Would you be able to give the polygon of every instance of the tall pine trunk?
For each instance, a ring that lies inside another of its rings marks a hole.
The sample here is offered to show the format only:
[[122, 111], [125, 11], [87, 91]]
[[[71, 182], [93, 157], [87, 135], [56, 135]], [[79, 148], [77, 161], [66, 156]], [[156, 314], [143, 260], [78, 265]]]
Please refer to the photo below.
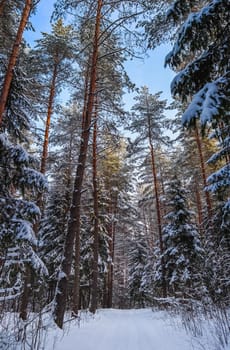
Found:
[[94, 219], [93, 242], [93, 253], [92, 276], [91, 299], [90, 312], [95, 313], [97, 309], [98, 301], [98, 268], [99, 246], [99, 219], [98, 196], [98, 185], [97, 180], [98, 182], [97, 173], [97, 101], [96, 106], [94, 126], [93, 137], [93, 199], [94, 215]]
[[1, 94], [0, 99], [0, 129], [2, 126], [3, 115], [6, 107], [6, 105], [9, 94], [11, 83], [13, 78], [14, 70], [17, 60], [19, 53], [20, 47], [22, 40], [23, 33], [29, 18], [30, 12], [32, 8], [32, 0], [26, 0], [25, 3], [25, 7], [24, 7], [17, 33], [15, 41], [12, 50], [9, 60], [7, 70], [5, 76]]
[[161, 208], [161, 206], [159, 197], [158, 180], [157, 178], [156, 167], [154, 149], [152, 140], [151, 127], [151, 123], [150, 116], [148, 113], [148, 137], [150, 150], [151, 162], [153, 179], [154, 187], [154, 191], [156, 207], [157, 217], [157, 222], [158, 232], [159, 242], [161, 257], [162, 282], [162, 291], [163, 297], [167, 297], [167, 290], [165, 276], [165, 264], [163, 256], [164, 249], [163, 245], [162, 232]]
[[[202, 144], [198, 130], [198, 128], [195, 124], [195, 137], [197, 145], [199, 156], [200, 162], [201, 172], [203, 183], [204, 188], [207, 187], [207, 179], [205, 165], [202, 149]], [[209, 219], [211, 218], [211, 213], [212, 207], [210, 195], [208, 191], [205, 191], [205, 198], [207, 210], [207, 214]]]
[[31, 267], [28, 265], [27, 264], [25, 271], [24, 282], [23, 286], [23, 290], [21, 298], [20, 303], [19, 317], [23, 320], [25, 321], [27, 319], [28, 311], [28, 306], [31, 293]]
[[82, 122], [82, 130], [84, 129], [85, 117], [86, 115], [87, 103], [89, 95], [89, 83], [90, 67], [90, 58], [87, 64], [87, 68], [85, 73], [85, 77], [84, 94], [84, 101], [83, 105]]
[[[74, 252], [75, 250], [74, 265], [74, 276], [73, 291], [72, 310], [72, 315], [77, 316], [80, 303], [80, 266], [79, 261], [80, 263], [80, 238], [81, 220], [80, 209], [75, 219], [76, 225], [76, 230], [75, 247]], [[83, 131], [85, 127], [86, 117], [86, 113], [88, 105], [89, 94], [90, 66], [90, 59], [87, 64], [87, 69], [85, 75], [84, 97], [83, 111], [82, 116], [82, 129]], [[95, 91], [96, 89], [96, 84], [95, 86]]]
[[[101, 18], [101, 12], [103, 4], [103, 0], [97, 0], [97, 9], [93, 47], [92, 61], [90, 79], [88, 99], [87, 104], [81, 137], [80, 151], [78, 161], [74, 186], [71, 209], [70, 210], [70, 216], [66, 238], [65, 243], [63, 261], [62, 259], [61, 269], [57, 286], [57, 291], [55, 301], [54, 318], [58, 327], [62, 328], [63, 326], [64, 315], [66, 308], [68, 289], [68, 282], [71, 270], [74, 242], [76, 239], [77, 244], [75, 244], [75, 266], [78, 258], [78, 281], [77, 285], [78, 291], [77, 295], [79, 300], [79, 290], [80, 278], [79, 274], [80, 246], [80, 232], [79, 228], [80, 224], [80, 214], [81, 194], [85, 168], [89, 139], [91, 122], [94, 105], [94, 98], [96, 90], [97, 66], [99, 42]], [[74, 307], [74, 312], [77, 313], [78, 309], [78, 302]]]
[[198, 225], [201, 230], [201, 228], [203, 219], [202, 216], [202, 205], [200, 192], [198, 182], [196, 179], [195, 184], [195, 190], [196, 202], [198, 218]]
[[57, 76], [57, 73], [58, 63], [54, 63], [54, 67], [53, 72], [49, 96], [47, 113], [46, 122], [45, 132], [43, 145], [43, 149], [41, 162], [40, 171], [43, 174], [45, 174], [48, 154], [49, 134], [51, 119], [52, 114], [53, 110], [53, 106], [55, 93], [55, 88]]

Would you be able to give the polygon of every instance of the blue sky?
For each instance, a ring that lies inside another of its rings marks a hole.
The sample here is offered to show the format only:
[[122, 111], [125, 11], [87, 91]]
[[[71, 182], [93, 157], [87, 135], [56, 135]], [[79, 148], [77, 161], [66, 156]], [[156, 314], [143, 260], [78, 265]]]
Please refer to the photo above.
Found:
[[[148, 86], [151, 93], [162, 91], [162, 98], [167, 98], [170, 102], [171, 98], [170, 89], [170, 84], [175, 74], [168, 68], [164, 68], [164, 59], [166, 55], [169, 51], [171, 47], [164, 45], [162, 45], [153, 51], [149, 51], [148, 56], [142, 60], [136, 59], [127, 62], [126, 66], [127, 72], [133, 82], [139, 87], [144, 85]], [[35, 40], [41, 37], [40, 32], [50, 32], [50, 17], [52, 13], [54, 0], [40, 0], [37, 6], [37, 10], [35, 15], [31, 19], [35, 32], [31, 31], [27, 31], [25, 34], [27, 41], [31, 43]], [[128, 108], [133, 104], [131, 95], [125, 95], [125, 102]]]
[[175, 75], [173, 71], [168, 68], [164, 68], [164, 59], [167, 54], [170, 50], [170, 47], [166, 45], [162, 45], [155, 50], [149, 52], [147, 57], [142, 60], [135, 59], [131, 61], [126, 64], [128, 74], [133, 82], [139, 87], [144, 85], [148, 86], [151, 93], [155, 93], [162, 90], [162, 97], [167, 99], [171, 101], [170, 85], [172, 80]]

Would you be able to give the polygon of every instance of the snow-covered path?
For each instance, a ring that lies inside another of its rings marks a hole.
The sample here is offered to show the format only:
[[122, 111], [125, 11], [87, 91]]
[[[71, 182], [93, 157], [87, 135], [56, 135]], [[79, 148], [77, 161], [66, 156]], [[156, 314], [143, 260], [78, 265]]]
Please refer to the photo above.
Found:
[[[168, 318], [164, 319], [164, 313], [158, 312], [153, 313], [150, 309], [142, 309], [140, 310], [100, 310], [94, 318], [89, 318], [82, 321], [79, 327], [77, 325], [74, 327], [72, 326], [61, 335], [61, 331], [55, 334], [53, 339], [49, 338], [45, 348], [47, 350], [135, 350], [191, 350], [191, 341], [183, 329], [173, 328]], [[55, 338], [55, 347], [52, 346]]]

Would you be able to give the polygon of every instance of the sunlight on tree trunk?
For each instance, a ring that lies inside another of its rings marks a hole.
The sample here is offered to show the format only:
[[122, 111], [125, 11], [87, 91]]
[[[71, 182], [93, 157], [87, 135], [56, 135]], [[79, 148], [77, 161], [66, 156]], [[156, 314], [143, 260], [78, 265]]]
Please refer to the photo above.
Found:
[[[207, 180], [205, 165], [202, 149], [202, 143], [199, 135], [198, 128], [195, 124], [195, 137], [197, 145], [199, 155], [201, 170], [202, 177], [204, 189], [205, 188], [207, 187]], [[205, 195], [206, 203], [208, 218], [210, 219], [212, 214], [211, 213], [212, 207], [211, 200], [209, 192], [205, 190]]]
[[29, 16], [32, 8], [32, 0], [26, 0], [20, 23], [18, 29], [16, 37], [11, 54], [9, 60], [7, 69], [2, 89], [0, 100], [0, 129], [2, 125], [3, 116], [5, 109], [10, 89], [10, 87], [13, 77], [14, 73], [14, 69], [16, 64], [19, 53], [21, 43], [24, 30], [28, 21]]
[[[77, 251], [75, 251], [75, 269], [76, 267], [76, 257], [79, 258], [80, 241], [79, 232], [76, 233], [77, 228], [76, 226], [79, 222], [81, 198], [81, 193], [86, 161], [92, 115], [94, 104], [94, 98], [96, 89], [97, 66], [99, 42], [101, 19], [101, 12], [103, 4], [103, 0], [98, 0], [97, 5], [97, 12], [95, 26], [95, 30], [93, 47], [92, 62], [90, 78], [89, 91], [87, 106], [84, 125], [82, 132], [80, 151], [74, 187], [72, 203], [68, 228], [65, 244], [63, 262], [62, 260], [61, 270], [57, 287], [56, 302], [54, 314], [56, 324], [61, 328], [63, 327], [64, 314], [66, 309], [67, 296], [68, 280], [70, 275], [72, 260], [74, 240], [78, 243]], [[78, 310], [78, 304], [74, 305], [73, 311], [77, 314]], [[80, 281], [78, 273], [78, 290]]]
[[58, 63], [55, 63], [54, 66], [53, 72], [51, 85], [50, 88], [50, 93], [49, 97], [47, 114], [45, 131], [42, 156], [40, 171], [43, 174], [45, 174], [46, 170], [46, 166], [48, 154], [49, 134], [51, 119], [51, 118], [53, 111], [53, 107], [55, 92], [55, 87], [57, 76], [57, 71]]

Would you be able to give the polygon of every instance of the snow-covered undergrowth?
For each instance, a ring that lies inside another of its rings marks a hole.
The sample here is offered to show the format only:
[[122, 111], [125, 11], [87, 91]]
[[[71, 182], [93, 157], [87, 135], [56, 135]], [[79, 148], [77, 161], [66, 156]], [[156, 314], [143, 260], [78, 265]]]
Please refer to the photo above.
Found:
[[230, 325], [229, 318], [230, 314], [223, 310], [221, 310], [217, 309], [207, 310], [206, 314], [203, 312], [196, 312], [192, 311], [188, 312], [183, 312], [183, 310], [180, 310], [178, 319], [175, 317], [171, 317], [171, 321], [179, 320], [178, 326], [186, 330], [186, 333], [190, 336], [192, 345], [192, 349], [196, 350], [230, 350]]
[[49, 313], [45, 313], [39, 316], [32, 314], [27, 322], [18, 322], [17, 315], [8, 313], [1, 322], [0, 335], [0, 350], [74, 350], [77, 348], [79, 350], [221, 350], [230, 350], [230, 345], [222, 346], [219, 340], [220, 324], [214, 319], [206, 319], [200, 315], [199, 318], [190, 318], [188, 314], [182, 318], [164, 311], [154, 311], [150, 309], [122, 310], [109, 309], [99, 310], [95, 316], [93, 316], [86, 312], [81, 312], [80, 318], [65, 322], [64, 330], [58, 329], [53, 322]]

